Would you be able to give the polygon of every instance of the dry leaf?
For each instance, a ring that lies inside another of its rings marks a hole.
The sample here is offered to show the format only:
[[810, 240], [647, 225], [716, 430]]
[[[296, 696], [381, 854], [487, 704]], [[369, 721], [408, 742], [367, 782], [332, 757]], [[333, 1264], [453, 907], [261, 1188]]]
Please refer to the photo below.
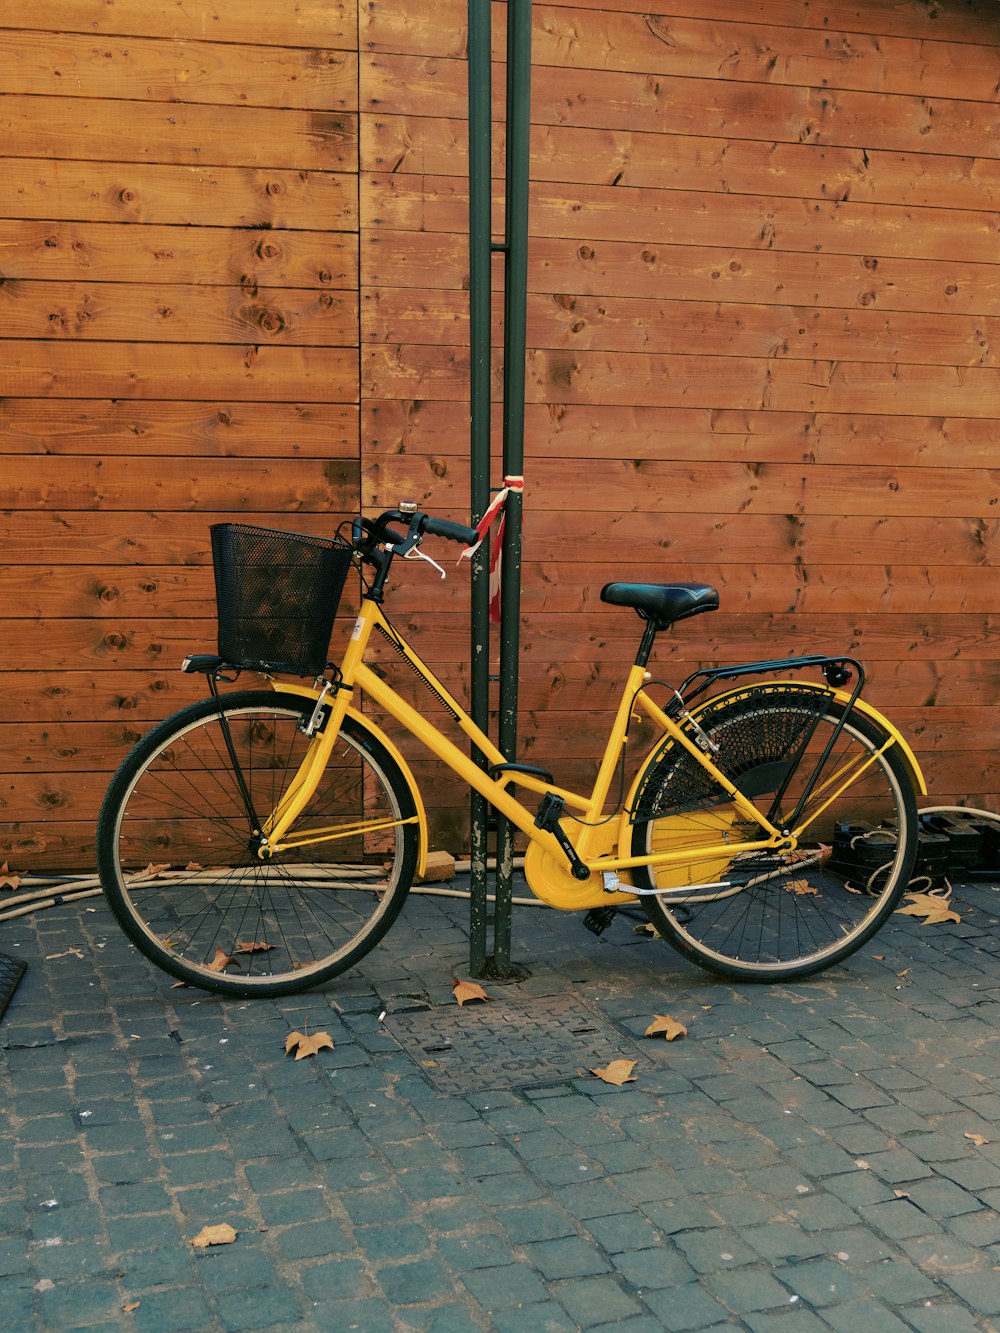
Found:
[[157, 864], [149, 863], [142, 873], [145, 876], [154, 878], [170, 868], [169, 863]]
[[950, 890], [945, 894], [937, 894], [932, 892], [920, 893], [908, 893], [903, 896], [910, 900], [908, 906], [896, 909], [896, 913], [921, 918], [928, 924], [936, 924], [949, 921], [958, 923], [962, 921], [959, 914], [950, 909]]
[[815, 847], [808, 847], [798, 848], [785, 854], [785, 863], [808, 862], [812, 864], [823, 864], [831, 858], [833, 846], [825, 844], [819, 844]]
[[236, 960], [217, 946], [215, 955], [211, 963], [206, 965], [208, 970], [219, 973], [223, 972], [227, 966], [235, 964]]
[[20, 887], [21, 881], [21, 876], [15, 872], [11, 872], [7, 860], [0, 867], [0, 890], [5, 888], [15, 890]]
[[134, 1300], [130, 1301], [126, 1301], [121, 1307], [123, 1312], [130, 1313], [139, 1308], [141, 1303], [139, 1300]]
[[815, 896], [819, 896], [819, 891], [808, 883], [806, 879], [796, 879], [790, 881], [784, 885], [786, 891], [795, 893], [796, 895], [803, 896], [810, 895]]
[[235, 948], [235, 953], [251, 953], [268, 951], [275, 947], [265, 941], [252, 941], [248, 942], [238, 942]]
[[989, 1141], [985, 1136], [972, 1132], [965, 1132], [964, 1137], [968, 1139], [977, 1146], [985, 1146]]
[[455, 997], [460, 1006], [470, 1001], [489, 1001], [491, 998], [477, 982], [456, 980], [453, 986]]
[[286, 1055], [294, 1048], [296, 1052], [295, 1061], [317, 1054], [319, 1050], [325, 1048], [334, 1049], [334, 1043], [328, 1032], [322, 1031], [310, 1036], [300, 1032], [296, 1031], [289, 1034], [285, 1042], [285, 1051]]
[[648, 1037], [662, 1037], [668, 1041], [672, 1041], [687, 1034], [687, 1028], [669, 1016], [656, 1015], [653, 1022], [646, 1029], [644, 1035]]
[[197, 1248], [205, 1248], [211, 1246], [224, 1245], [233, 1243], [237, 1237], [237, 1232], [231, 1225], [224, 1223], [204, 1226], [197, 1236], [191, 1239], [190, 1244]]
[[617, 1059], [602, 1067], [592, 1068], [590, 1072], [605, 1082], [613, 1085], [620, 1086], [627, 1082], [636, 1081], [632, 1074], [637, 1061], [624, 1059]]

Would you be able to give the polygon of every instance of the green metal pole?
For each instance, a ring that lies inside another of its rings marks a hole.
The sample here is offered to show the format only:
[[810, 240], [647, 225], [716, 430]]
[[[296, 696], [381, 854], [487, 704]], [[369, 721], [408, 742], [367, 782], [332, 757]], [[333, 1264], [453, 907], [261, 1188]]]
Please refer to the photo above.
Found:
[[[531, 0], [507, 0], [507, 98], [505, 256], [503, 463], [505, 478], [523, 475], [529, 158], [530, 148]], [[499, 747], [509, 762], [516, 760], [517, 734], [522, 505], [522, 493], [511, 490], [506, 503], [502, 563], [500, 651]], [[508, 820], [498, 819], [496, 891], [493, 958], [496, 975], [503, 976], [510, 971], [514, 829]]]
[[[468, 16], [470, 300], [470, 494], [472, 523], [478, 523], [488, 507], [491, 458], [491, 380], [492, 114], [491, 23], [490, 0], [468, 0]], [[485, 544], [472, 560], [470, 689], [472, 718], [484, 732], [488, 731], [490, 639], [487, 550]], [[487, 854], [489, 807], [483, 796], [473, 792], [471, 806], [470, 859], [471, 863], [470, 938], [470, 972], [475, 977], [485, 972], [487, 952]]]

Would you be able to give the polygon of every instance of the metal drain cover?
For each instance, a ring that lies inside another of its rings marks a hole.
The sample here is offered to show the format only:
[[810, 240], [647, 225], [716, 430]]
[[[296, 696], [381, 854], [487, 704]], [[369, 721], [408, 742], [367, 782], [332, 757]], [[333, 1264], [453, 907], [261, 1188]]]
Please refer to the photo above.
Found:
[[563, 1082], [589, 1069], [619, 1058], [634, 1059], [640, 1067], [651, 1063], [634, 1041], [586, 1005], [578, 995], [438, 1008], [388, 1015], [383, 1024], [432, 1082], [442, 1091], [461, 1094], [477, 1091], [531, 1087]]

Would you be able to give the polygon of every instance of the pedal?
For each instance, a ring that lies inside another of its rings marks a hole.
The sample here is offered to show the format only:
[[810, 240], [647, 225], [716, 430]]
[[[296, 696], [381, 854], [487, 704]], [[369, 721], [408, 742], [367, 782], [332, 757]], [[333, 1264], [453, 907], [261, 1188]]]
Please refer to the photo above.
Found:
[[589, 910], [583, 918], [583, 925], [596, 936], [600, 937], [611, 925], [616, 914], [616, 910], [611, 907], [600, 907]]

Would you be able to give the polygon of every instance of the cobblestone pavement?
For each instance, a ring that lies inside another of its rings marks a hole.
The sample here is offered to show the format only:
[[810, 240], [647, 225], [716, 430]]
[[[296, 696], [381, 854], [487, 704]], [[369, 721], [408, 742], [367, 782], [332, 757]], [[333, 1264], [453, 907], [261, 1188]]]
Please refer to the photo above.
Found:
[[[930, 926], [902, 916], [845, 966], [798, 985], [739, 987], [704, 976], [621, 918], [598, 940], [576, 918], [533, 908], [516, 909], [514, 958], [532, 974], [519, 984], [489, 985], [490, 1004], [457, 1008], [450, 987], [468, 966], [467, 907], [461, 900], [413, 896], [393, 932], [364, 966], [320, 991], [282, 1001], [231, 1002], [172, 987], [123, 942], [100, 898], [66, 905], [5, 924], [0, 951], [29, 963], [0, 1028], [0, 1081], [7, 1126], [0, 1149], [0, 1319], [8, 1330], [433, 1330], [437, 1333], [698, 1330], [718, 1327], [781, 1333], [1000, 1330], [1000, 896], [991, 884], [956, 887], [963, 924]], [[336, 1047], [297, 1062], [283, 1053], [287, 1032], [327, 1029]], [[618, 1089], [586, 1072], [612, 1054], [636, 1060], [635, 1081]], [[688, 1037], [671, 1043], [642, 1039], [652, 1014], [670, 1014], [688, 1026]], [[234, 1244], [196, 1251], [189, 1242], [207, 1222], [234, 1226]]]

